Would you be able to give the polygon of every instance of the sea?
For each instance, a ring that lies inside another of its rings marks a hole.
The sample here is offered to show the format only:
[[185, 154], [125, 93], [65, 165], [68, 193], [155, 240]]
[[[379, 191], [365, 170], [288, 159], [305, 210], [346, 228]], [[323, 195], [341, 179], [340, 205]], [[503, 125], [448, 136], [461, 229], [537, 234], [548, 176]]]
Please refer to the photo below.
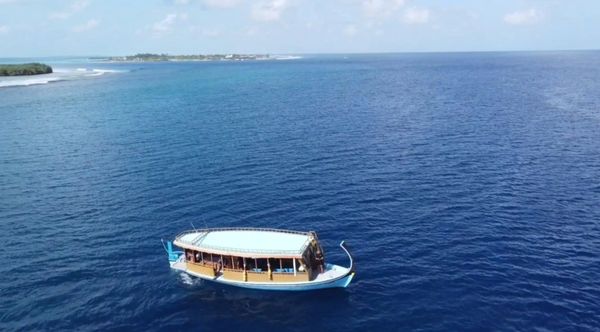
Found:
[[[600, 51], [547, 52], [360, 54], [307, 55], [286, 60], [231, 62], [112, 63], [79, 57], [36, 59], [54, 66], [56, 74], [0, 81], [0, 331], [600, 331]], [[356, 276], [348, 288], [296, 293], [247, 290], [201, 281], [171, 270], [161, 240], [169, 240], [183, 230], [206, 227], [267, 227], [318, 232], [328, 262], [348, 266], [348, 259], [338, 245], [344, 239], [355, 258]], [[18, 62], [22, 59], [4, 59], [0, 62]]]

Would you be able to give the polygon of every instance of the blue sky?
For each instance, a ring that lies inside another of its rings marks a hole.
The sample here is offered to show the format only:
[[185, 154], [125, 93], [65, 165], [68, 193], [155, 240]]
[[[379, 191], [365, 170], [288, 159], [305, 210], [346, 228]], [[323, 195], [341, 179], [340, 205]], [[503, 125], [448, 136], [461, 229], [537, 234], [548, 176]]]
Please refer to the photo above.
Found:
[[0, 57], [74, 55], [122, 55], [140, 52], [161, 52], [174, 54], [221, 53], [322, 53], [444, 51], [545, 50], [581, 49], [600, 49], [600, 1], [596, 0], [254, 0], [132, 0], [128, 1], [106, 0], [0, 0]]

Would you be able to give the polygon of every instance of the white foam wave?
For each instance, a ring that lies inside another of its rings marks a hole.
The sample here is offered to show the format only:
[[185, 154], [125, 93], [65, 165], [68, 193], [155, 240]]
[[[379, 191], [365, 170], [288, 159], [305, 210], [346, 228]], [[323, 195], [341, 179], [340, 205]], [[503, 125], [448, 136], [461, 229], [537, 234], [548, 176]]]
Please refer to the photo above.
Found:
[[107, 73], [118, 73], [123, 72], [119, 70], [107, 69], [92, 69], [91, 72], [93, 73], [87, 76], [98, 76], [103, 75]]
[[125, 72], [121, 70], [109, 69], [93, 69], [91, 70], [95, 72], [110, 73], [118, 73]]
[[190, 286], [194, 285], [194, 281], [188, 274], [184, 273], [180, 273], [180, 276], [181, 282], [185, 284]]
[[301, 56], [289, 55], [275, 55], [271, 57], [275, 59], [276, 60], [291, 60], [302, 59], [302, 57]]
[[79, 79], [89, 77], [100, 76], [109, 73], [120, 73], [125, 71], [120, 70], [108, 69], [86, 68], [78, 68], [74, 69], [66, 68], [58, 68], [53, 70], [53, 73], [40, 75], [30, 76], [2, 77], [0, 79], [0, 88], [5, 87], [27, 86], [34, 85], [47, 84], [51, 82]]
[[46, 78], [35, 78], [17, 79], [13, 79], [5, 81], [0, 81], [0, 87], [25, 86], [38, 85], [43, 84], [47, 84], [51, 82], [54, 82], [62, 80], [64, 80], [59, 77], [48, 77]]

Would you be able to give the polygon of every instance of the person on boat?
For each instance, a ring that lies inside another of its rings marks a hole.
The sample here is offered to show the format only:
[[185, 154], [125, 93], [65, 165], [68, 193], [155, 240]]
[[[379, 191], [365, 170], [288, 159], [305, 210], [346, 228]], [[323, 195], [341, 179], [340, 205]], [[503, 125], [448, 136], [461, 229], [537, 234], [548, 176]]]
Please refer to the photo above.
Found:
[[324, 259], [323, 255], [320, 250], [317, 250], [315, 255], [315, 259], [317, 264], [319, 267], [320, 273], [323, 273], [324, 271]]
[[306, 270], [305, 265], [302, 263], [301, 263], [298, 269], [299, 272], [305, 272]]

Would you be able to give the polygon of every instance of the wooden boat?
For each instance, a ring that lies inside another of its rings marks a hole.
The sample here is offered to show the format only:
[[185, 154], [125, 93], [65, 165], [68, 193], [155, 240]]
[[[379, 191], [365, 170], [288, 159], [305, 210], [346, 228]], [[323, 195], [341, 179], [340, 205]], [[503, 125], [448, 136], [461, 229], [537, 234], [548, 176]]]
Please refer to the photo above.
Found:
[[[173, 242], [168, 241], [166, 247], [171, 268], [199, 278], [225, 284], [253, 289], [299, 291], [339, 287], [346, 288], [354, 276], [352, 256], [341, 241], [340, 246], [350, 259], [350, 267], [344, 267], [325, 262], [322, 248], [315, 232], [303, 232], [273, 229], [253, 228], [212, 228], [186, 231], [177, 235]], [[183, 250], [174, 251], [173, 244]]]

